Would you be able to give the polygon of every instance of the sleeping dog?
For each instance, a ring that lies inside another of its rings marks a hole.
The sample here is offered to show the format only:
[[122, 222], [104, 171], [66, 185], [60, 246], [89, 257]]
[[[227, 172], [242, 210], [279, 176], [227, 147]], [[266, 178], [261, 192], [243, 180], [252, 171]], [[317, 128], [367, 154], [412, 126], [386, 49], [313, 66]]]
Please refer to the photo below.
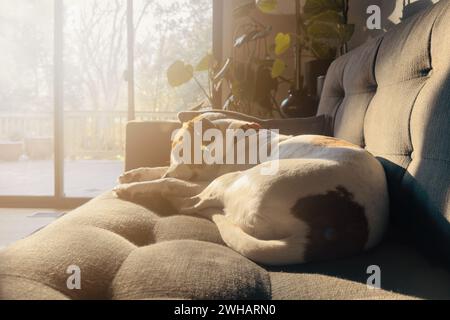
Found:
[[[177, 149], [187, 134], [196, 135], [195, 124], [201, 122], [204, 128], [213, 128], [223, 132], [227, 129], [259, 129], [257, 124], [224, 118], [222, 114], [205, 114], [182, 124], [182, 128], [173, 138], [171, 164], [170, 168], [144, 168], [131, 171], [120, 177], [121, 185], [114, 190], [120, 198], [131, 199], [138, 194], [143, 195], [158, 192], [171, 201], [181, 214], [196, 214], [212, 220], [217, 226], [224, 241], [229, 247], [256, 262], [268, 265], [284, 265], [331, 259], [353, 255], [373, 247], [380, 242], [388, 223], [389, 208], [386, 178], [382, 166], [370, 153], [359, 147], [341, 140], [320, 136], [276, 136], [277, 159], [269, 159], [258, 164], [219, 164], [211, 165], [182, 163], [175, 155]], [[277, 174], [261, 174], [265, 169], [270, 171], [276, 162]], [[225, 153], [234, 147], [234, 142], [226, 142]]]

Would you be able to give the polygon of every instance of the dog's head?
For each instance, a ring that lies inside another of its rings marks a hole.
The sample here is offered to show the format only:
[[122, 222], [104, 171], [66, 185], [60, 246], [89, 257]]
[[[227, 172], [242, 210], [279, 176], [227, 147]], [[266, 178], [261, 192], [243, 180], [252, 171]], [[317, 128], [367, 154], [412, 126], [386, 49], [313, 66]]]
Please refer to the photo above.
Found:
[[[171, 161], [169, 169], [164, 177], [176, 178], [186, 180], [209, 180], [210, 177], [216, 176], [217, 172], [223, 164], [205, 162], [205, 157], [222, 157], [224, 164], [227, 152], [237, 144], [236, 139], [227, 139], [227, 130], [235, 131], [240, 130], [246, 132], [250, 129], [254, 129], [254, 133], [262, 127], [258, 124], [234, 119], [229, 119], [226, 115], [219, 113], [206, 113], [187, 119], [183, 117], [183, 121], [182, 127], [173, 134], [172, 138]], [[219, 135], [222, 141], [216, 141]], [[244, 138], [248, 138], [247, 134]]]

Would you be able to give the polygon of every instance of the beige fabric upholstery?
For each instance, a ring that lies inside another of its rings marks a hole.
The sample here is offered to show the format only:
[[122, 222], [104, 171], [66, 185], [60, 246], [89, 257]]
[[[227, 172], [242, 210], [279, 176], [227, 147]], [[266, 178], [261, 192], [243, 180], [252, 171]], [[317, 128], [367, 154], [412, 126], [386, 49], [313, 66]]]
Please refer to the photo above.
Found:
[[[449, 298], [450, 275], [439, 266], [431, 264], [413, 249], [390, 241], [369, 254], [350, 259], [291, 267], [277, 270], [266, 270], [224, 246], [217, 229], [210, 221], [195, 217], [158, 215], [142, 206], [116, 199], [112, 194], [107, 193], [63, 217], [44, 229], [0, 252], [0, 299], [154, 299], [158, 298], [187, 299], [367, 299]], [[365, 284], [367, 279], [366, 268], [373, 264], [381, 265], [382, 271], [382, 290], [369, 290]], [[66, 269], [73, 264], [81, 268], [81, 290], [68, 290], [66, 283], [68, 276]]]
[[[450, 273], [440, 265], [428, 259], [404, 241], [413, 234], [431, 252], [433, 248], [443, 258], [450, 258], [449, 200], [450, 164], [449, 125], [450, 73], [450, 0], [442, 0], [433, 8], [362, 47], [340, 58], [331, 66], [327, 77], [318, 117], [305, 120], [274, 121], [266, 126], [304, 133], [325, 133], [325, 120], [334, 119], [330, 133], [366, 147], [383, 161], [388, 175], [394, 219], [405, 232], [394, 231], [384, 244], [361, 256], [340, 260], [274, 269], [262, 268], [225, 246], [214, 223], [197, 217], [173, 216], [173, 209], [162, 198], [138, 199], [137, 204], [120, 200], [107, 193], [72, 212], [40, 231], [0, 252], [0, 299], [148, 299], [165, 298], [188, 299], [393, 299], [427, 298], [450, 299]], [[169, 163], [170, 133], [179, 126], [179, 122], [159, 122], [145, 123], [133, 122], [127, 126], [126, 168], [131, 169], [144, 166], [161, 166]], [[75, 264], [81, 268], [81, 290], [68, 290], [66, 268]], [[381, 266], [381, 290], [369, 290], [366, 286], [369, 265]]]
[[127, 137], [126, 150], [126, 171], [136, 168], [145, 167], [154, 167], [167, 166], [170, 160], [169, 157], [171, 145], [171, 135], [173, 131], [180, 127], [180, 123], [177, 121], [153, 122], [149, 127], [148, 123], [135, 121], [128, 123], [126, 133]]
[[[331, 117], [327, 115], [321, 115], [314, 117], [307, 118], [277, 119], [262, 119], [247, 115], [231, 111], [215, 110], [213, 112], [225, 114], [227, 118], [236, 119], [251, 122], [255, 122], [261, 124], [262, 127], [266, 129], [276, 129], [280, 130], [280, 133], [287, 135], [299, 135], [306, 134], [327, 135], [331, 135]], [[212, 111], [185, 111], [179, 113], [178, 117], [181, 122], [185, 122], [203, 113], [207, 113]]]
[[[68, 299], [149, 299], [165, 297], [179, 299], [270, 299], [270, 282], [269, 275], [264, 269], [224, 246], [216, 227], [210, 222], [204, 219], [189, 217], [159, 217], [144, 207], [117, 199], [112, 194], [107, 193], [63, 217], [44, 229], [27, 238], [16, 243], [0, 253], [0, 298], [5, 299]], [[81, 271], [81, 290], [68, 290], [66, 283], [68, 277], [67, 268], [72, 265], [78, 266]]]
[[[440, 265], [427, 260], [414, 249], [394, 238], [387, 241], [372, 251], [356, 257], [329, 262], [318, 263], [271, 270], [272, 294], [273, 299], [329, 299], [386, 299], [391, 300], [404, 299], [409, 296], [421, 299], [450, 299], [449, 285], [450, 281], [450, 274]], [[381, 286], [385, 291], [367, 289], [367, 283], [368, 276], [367, 268], [373, 265], [379, 266], [381, 271]]]
[[328, 73], [318, 114], [326, 114], [334, 117], [334, 135], [364, 146], [384, 164], [388, 177], [394, 222], [412, 235], [419, 244], [450, 264], [450, 167], [450, 124], [450, 43], [449, 39], [450, 23], [450, 0], [441, 0], [438, 4], [366, 45], [355, 50], [334, 62]]

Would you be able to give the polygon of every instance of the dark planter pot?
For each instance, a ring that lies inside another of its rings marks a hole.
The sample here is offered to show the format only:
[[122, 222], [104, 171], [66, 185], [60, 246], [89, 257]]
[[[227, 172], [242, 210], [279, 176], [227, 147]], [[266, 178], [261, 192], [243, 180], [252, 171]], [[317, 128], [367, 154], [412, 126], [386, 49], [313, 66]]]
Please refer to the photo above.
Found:
[[330, 66], [333, 61], [332, 59], [327, 59], [325, 60], [316, 60], [310, 61], [305, 63], [304, 67], [305, 79], [305, 87], [309, 95], [316, 96], [318, 95], [317, 88], [317, 78], [320, 76], [325, 76]]
[[283, 101], [280, 108], [283, 117], [290, 118], [301, 118], [312, 117], [316, 115], [318, 107], [319, 100], [316, 96], [312, 96], [308, 94], [305, 90], [298, 91], [290, 90], [288, 98]]
[[44, 137], [40, 138], [25, 138], [25, 145], [26, 153], [29, 158], [33, 160], [47, 160], [51, 158], [53, 153], [53, 142], [52, 138]]
[[23, 142], [0, 142], [0, 161], [18, 161], [23, 153]]

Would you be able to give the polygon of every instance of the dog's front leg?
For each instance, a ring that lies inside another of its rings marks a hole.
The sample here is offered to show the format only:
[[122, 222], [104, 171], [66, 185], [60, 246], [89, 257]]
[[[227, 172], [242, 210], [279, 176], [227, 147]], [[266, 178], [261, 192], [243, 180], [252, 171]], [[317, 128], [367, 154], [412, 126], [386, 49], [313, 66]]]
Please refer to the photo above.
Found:
[[126, 184], [136, 182], [154, 181], [155, 180], [161, 179], [168, 169], [168, 167], [157, 167], [155, 168], [140, 168], [128, 171], [121, 175], [118, 179], [120, 184]]
[[192, 183], [172, 178], [165, 178], [158, 180], [119, 185], [113, 190], [119, 198], [127, 200], [132, 200], [138, 197], [145, 197], [153, 194], [168, 195], [191, 196], [197, 194], [203, 190], [205, 186], [204, 185]]

